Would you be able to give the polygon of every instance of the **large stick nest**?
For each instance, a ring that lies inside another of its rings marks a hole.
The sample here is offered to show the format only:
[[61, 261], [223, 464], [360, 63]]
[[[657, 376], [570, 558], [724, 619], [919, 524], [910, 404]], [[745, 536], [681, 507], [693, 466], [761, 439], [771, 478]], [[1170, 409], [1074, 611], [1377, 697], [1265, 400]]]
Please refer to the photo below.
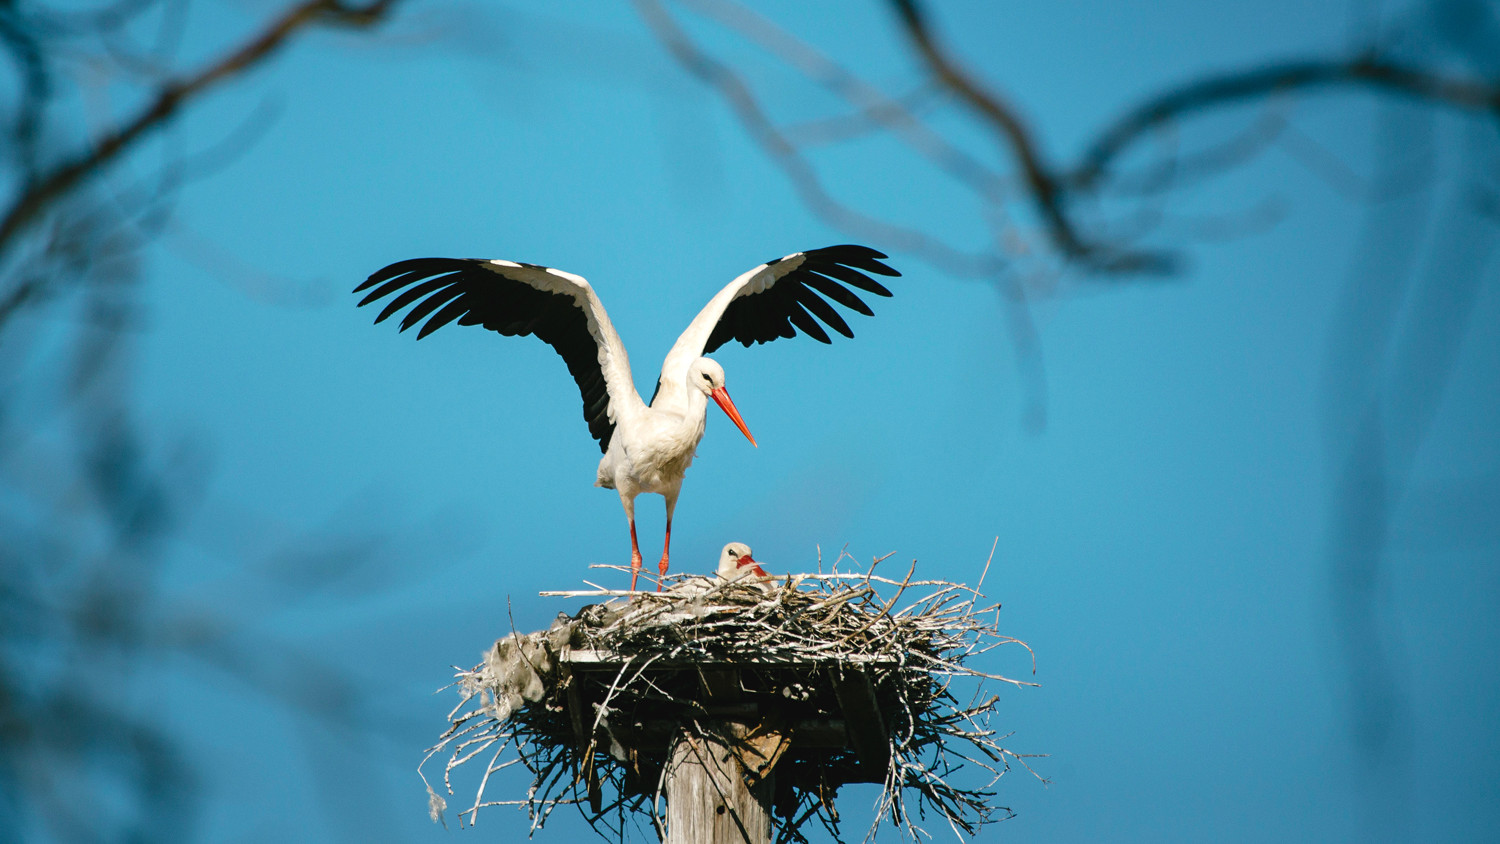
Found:
[[[697, 577], [668, 577], [666, 592], [631, 593], [603, 590], [543, 594], [612, 598], [558, 618], [548, 631], [508, 635], [496, 642], [482, 664], [456, 674], [462, 700], [450, 715], [450, 726], [422, 762], [446, 752], [442, 789], [452, 796], [452, 772], [475, 757], [487, 759], [473, 804], [459, 814], [461, 824], [475, 822], [479, 808], [498, 805], [524, 806], [536, 831], [558, 805], [576, 804], [595, 828], [622, 836], [627, 819], [646, 820], [665, 838], [662, 791], [670, 745], [682, 731], [718, 730], [732, 721], [732, 739], [750, 785], [771, 774], [778, 842], [806, 841], [801, 828], [815, 818], [842, 841], [834, 795], [847, 782], [880, 782], [872, 833], [887, 819], [916, 839], [925, 818], [935, 815], [969, 836], [984, 824], [1013, 815], [995, 802], [994, 786], [1013, 761], [1026, 764], [988, 724], [997, 697], [984, 692], [985, 681], [1033, 685], [973, 668], [975, 658], [1003, 644], [1025, 644], [997, 632], [998, 603], [981, 607], [978, 590], [945, 581], [895, 581], [869, 573], [795, 575], [772, 583]], [[525, 765], [533, 779], [524, 799], [486, 800], [490, 775], [515, 764]], [[434, 818], [440, 819], [447, 803], [422, 773]], [[850, 712], [851, 688], [863, 689], [872, 711]], [[869, 723], [880, 724], [875, 736], [887, 746], [871, 748]], [[855, 724], [866, 729], [857, 752]]]

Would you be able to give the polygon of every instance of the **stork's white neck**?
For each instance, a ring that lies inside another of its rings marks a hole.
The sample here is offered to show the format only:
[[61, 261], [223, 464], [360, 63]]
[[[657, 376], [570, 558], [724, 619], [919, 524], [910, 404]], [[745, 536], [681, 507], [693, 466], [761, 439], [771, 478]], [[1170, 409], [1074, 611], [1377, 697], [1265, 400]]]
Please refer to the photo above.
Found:
[[680, 426], [690, 432], [696, 430], [696, 436], [701, 437], [705, 424], [708, 397], [694, 382], [691, 375], [684, 378], [680, 392], [674, 391], [669, 395], [664, 391], [651, 406], [652, 410], [665, 417], [675, 417], [680, 419]]
[[682, 422], [685, 433], [695, 447], [702, 437], [706, 427], [706, 418], [708, 397], [700, 390], [689, 384], [687, 390], [687, 408], [682, 418]]

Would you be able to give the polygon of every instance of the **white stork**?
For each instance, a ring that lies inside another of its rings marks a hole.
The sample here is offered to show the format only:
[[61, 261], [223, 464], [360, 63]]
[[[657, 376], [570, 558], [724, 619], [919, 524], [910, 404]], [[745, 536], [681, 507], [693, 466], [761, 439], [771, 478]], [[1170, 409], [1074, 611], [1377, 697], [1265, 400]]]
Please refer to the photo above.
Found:
[[751, 442], [755, 442], [726, 391], [723, 367], [705, 356], [732, 339], [746, 346], [803, 333], [825, 343], [831, 342], [822, 323], [849, 338], [854, 334], [828, 300], [869, 316], [874, 314], [848, 287], [887, 297], [892, 293], [865, 273], [893, 276], [900, 274], [880, 261], [887, 256], [865, 246], [841, 245], [796, 253], [756, 266], [729, 283], [700, 311], [666, 356], [651, 402], [642, 401], [633, 384], [627, 353], [598, 296], [584, 278], [561, 270], [506, 260], [426, 258], [396, 262], [371, 275], [355, 292], [373, 288], [359, 303], [360, 307], [396, 294], [376, 318], [376, 324], [411, 305], [400, 325], [402, 332], [425, 319], [418, 340], [446, 324], [479, 325], [506, 335], [534, 335], [551, 345], [563, 358], [582, 393], [584, 418], [604, 454], [598, 467], [596, 485], [617, 490], [630, 523], [633, 591], [643, 562], [636, 537], [634, 500], [643, 491], [665, 496], [666, 530], [659, 572], [668, 570], [672, 517], [684, 474], [705, 431], [707, 400], [712, 397]]
[[764, 590], [770, 588], [771, 577], [753, 557], [750, 546], [740, 542], [732, 542], [723, 547], [716, 573], [718, 577], [727, 580], [737, 580], [745, 578]]

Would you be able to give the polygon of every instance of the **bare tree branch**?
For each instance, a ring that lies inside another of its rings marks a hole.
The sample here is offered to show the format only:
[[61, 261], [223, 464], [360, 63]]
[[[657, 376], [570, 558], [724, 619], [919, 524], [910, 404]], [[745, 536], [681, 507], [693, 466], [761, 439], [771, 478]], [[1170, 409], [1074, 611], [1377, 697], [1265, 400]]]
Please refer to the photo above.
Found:
[[373, 25], [381, 20], [396, 0], [375, 0], [362, 6], [338, 0], [305, 0], [287, 10], [251, 40], [192, 76], [162, 84], [152, 101], [134, 117], [106, 133], [92, 147], [52, 167], [48, 172], [24, 185], [0, 221], [0, 253], [8, 246], [13, 237], [55, 202], [90, 176], [101, 172], [140, 139], [167, 123], [185, 104], [218, 83], [253, 69], [276, 52], [294, 33], [311, 24]]
[[1004, 263], [995, 256], [958, 249], [920, 230], [888, 222], [852, 208], [833, 198], [823, 186], [814, 168], [768, 116], [748, 84], [730, 68], [706, 53], [689, 39], [659, 0], [634, 0], [635, 5], [656, 36], [685, 69], [717, 90], [731, 107], [749, 135], [789, 177], [795, 189], [810, 209], [840, 228], [859, 231], [891, 248], [918, 253], [932, 263], [958, 275], [969, 277], [994, 278], [1004, 270]]
[[[769, 52], [785, 61], [808, 78], [860, 109], [860, 114], [849, 116], [856, 125], [883, 127], [916, 152], [957, 180], [971, 187], [989, 204], [997, 206], [1011, 190], [1009, 180], [924, 123], [902, 102], [843, 68], [803, 40], [745, 6], [725, 0], [681, 0], [687, 5], [750, 38]], [[929, 81], [916, 91], [928, 98], [943, 91]]]
[[1014, 155], [1033, 201], [1054, 245], [1067, 259], [1107, 272], [1157, 271], [1171, 267], [1165, 254], [1121, 251], [1117, 245], [1084, 235], [1067, 204], [1071, 193], [1095, 189], [1111, 164], [1144, 135], [1179, 117], [1282, 92], [1332, 87], [1353, 87], [1411, 96], [1437, 105], [1500, 115], [1500, 85], [1478, 79], [1454, 78], [1368, 52], [1349, 60], [1303, 60], [1221, 74], [1172, 89], [1135, 107], [1108, 125], [1071, 173], [1050, 166], [1027, 124], [1003, 98], [972, 77], [936, 42], [918, 0], [890, 0], [916, 50], [935, 77], [995, 129]]
[[941, 83], [979, 114], [998, 131], [1018, 162], [1030, 194], [1054, 244], [1067, 258], [1113, 272], [1160, 272], [1169, 268], [1171, 262], [1162, 254], [1121, 251], [1090, 240], [1080, 233], [1066, 207], [1067, 193], [1063, 179], [1046, 161], [1028, 126], [1010, 105], [963, 70], [937, 43], [916, 0], [891, 0], [902, 24], [918, 53]]
[[[173, 156], [151, 178], [135, 179], [128, 164], [179, 115], [199, 107], [212, 87], [275, 61], [295, 33], [316, 25], [368, 26], [381, 20], [397, 0], [272, 0], [277, 12], [244, 28], [201, 65], [180, 70], [167, 65], [188, 0], [109, 0], [82, 5], [0, 2], [0, 52], [14, 64], [9, 106], [0, 118], [0, 170], [7, 177], [0, 201], [0, 332], [8, 365], [0, 424], [0, 636], [0, 829], [62, 840], [189, 840], [204, 791], [197, 787], [199, 751], [155, 705], [140, 708], [118, 694], [100, 696], [83, 675], [115, 688], [134, 687], [147, 671], [194, 679], [214, 668], [309, 719], [318, 718], [360, 742], [387, 734], [394, 724], [361, 694], [357, 680], [255, 630], [253, 610], [243, 620], [226, 617], [222, 603], [193, 607], [164, 572], [178, 553], [185, 519], [202, 496], [194, 444], [154, 432], [137, 416], [132, 379], [142, 297], [142, 246], [158, 231], [185, 172], [209, 166], [247, 141], [244, 131], [193, 158]], [[67, 117], [73, 91], [54, 65], [79, 60], [92, 78], [131, 89], [130, 105], [95, 131], [83, 132]], [[354, 571], [374, 555], [367, 543], [299, 535], [295, 544], [313, 564]], [[311, 592], [274, 571], [246, 582], [263, 585], [279, 607]], [[144, 53], [135, 44], [160, 10], [157, 42]], [[27, 311], [60, 319], [12, 320]], [[163, 665], [188, 657], [185, 671]], [[246, 589], [234, 591], [243, 611]]]
[[1081, 190], [1095, 186], [1115, 160], [1146, 133], [1184, 115], [1287, 91], [1334, 87], [1356, 87], [1406, 95], [1467, 111], [1490, 111], [1500, 118], [1500, 85], [1480, 81], [1448, 78], [1374, 55], [1363, 55], [1347, 61], [1303, 60], [1248, 70], [1238, 70], [1202, 79], [1158, 95], [1126, 112], [1100, 133], [1066, 181]]

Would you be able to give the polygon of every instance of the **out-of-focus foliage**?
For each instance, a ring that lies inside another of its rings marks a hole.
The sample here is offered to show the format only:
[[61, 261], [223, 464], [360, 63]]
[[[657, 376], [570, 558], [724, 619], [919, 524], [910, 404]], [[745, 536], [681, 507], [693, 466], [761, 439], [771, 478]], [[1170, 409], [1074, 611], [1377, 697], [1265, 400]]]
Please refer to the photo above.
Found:
[[[251, 69], [303, 24], [381, 14], [388, 2], [353, 8], [334, 2], [299, 3], [195, 74], [178, 75], [171, 69], [186, 3], [173, 0], [126, 0], [84, 7], [20, 2], [0, 4], [0, 47], [7, 62], [0, 89], [0, 183], [5, 199], [0, 225], [0, 838], [6, 840], [177, 841], [190, 839], [200, 797], [191, 751], [170, 728], [144, 674], [161, 679], [163, 666], [185, 656], [199, 682], [230, 676], [279, 698], [293, 713], [346, 725], [359, 722], [346, 679], [246, 630], [231, 613], [195, 605], [165, 588], [162, 570], [206, 471], [199, 448], [143, 430], [132, 393], [136, 342], [143, 332], [141, 249], [171, 217], [174, 194], [190, 163], [170, 154], [161, 168], [143, 178], [116, 167], [124, 152], [162, 128], [212, 82]], [[264, 584], [283, 601], [296, 601], [299, 583], [287, 576]], [[99, 102], [124, 103], [124, 117]]]

